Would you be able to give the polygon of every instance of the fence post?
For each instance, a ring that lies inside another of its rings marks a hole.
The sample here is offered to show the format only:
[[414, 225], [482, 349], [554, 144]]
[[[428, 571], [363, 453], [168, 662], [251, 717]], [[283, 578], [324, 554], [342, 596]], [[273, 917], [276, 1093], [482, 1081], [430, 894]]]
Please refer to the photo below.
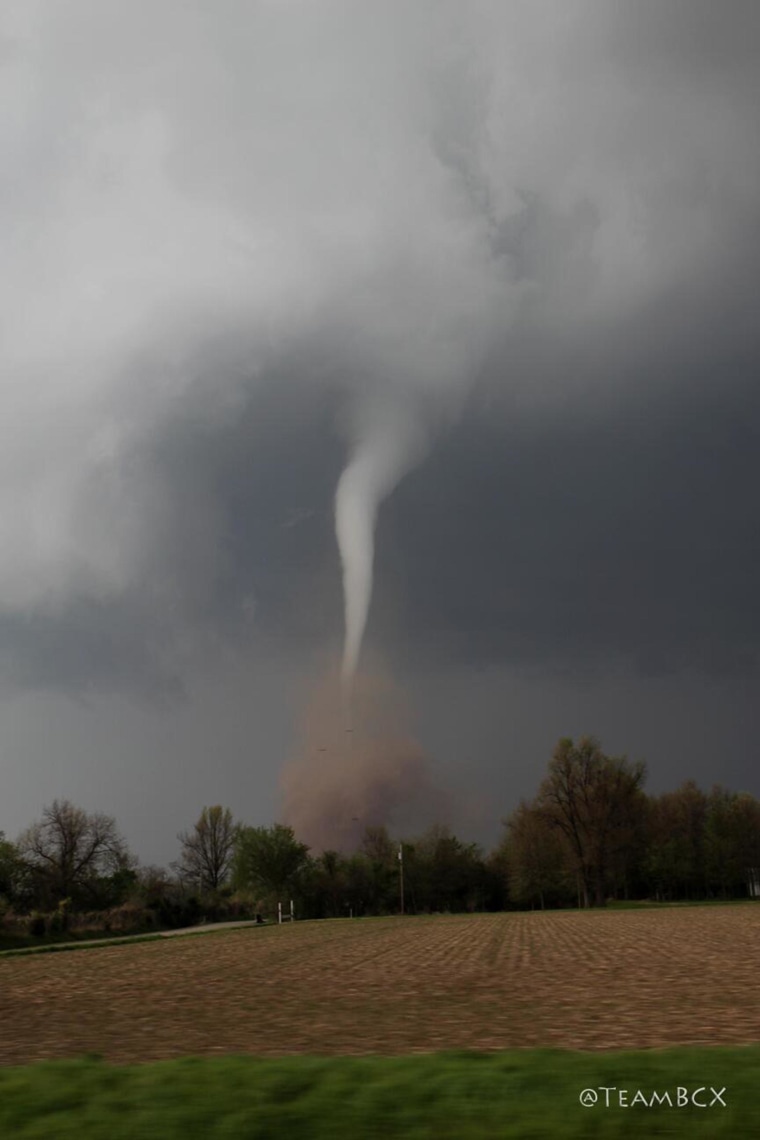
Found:
[[291, 898], [290, 903], [290, 913], [283, 915], [282, 902], [278, 902], [278, 924], [289, 921], [294, 923], [294, 902]]

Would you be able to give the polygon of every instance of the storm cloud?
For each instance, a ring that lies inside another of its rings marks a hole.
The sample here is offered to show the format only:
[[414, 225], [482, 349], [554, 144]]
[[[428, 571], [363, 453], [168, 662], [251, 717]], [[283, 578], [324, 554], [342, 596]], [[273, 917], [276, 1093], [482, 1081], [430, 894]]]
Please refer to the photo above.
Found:
[[757, 663], [758, 340], [753, 306], [760, 249], [757, 4], [736, 2], [729, 13], [704, 0], [450, 3], [144, 0], [19, 0], [8, 5], [0, 52], [0, 252], [0, 674], [7, 693], [109, 694], [173, 707], [197, 673], [268, 654], [300, 662], [340, 650], [344, 614], [333, 500], [342, 469], [379, 430], [401, 450], [378, 491], [375, 578], [365, 649], [420, 675], [460, 669], [526, 669], [550, 679], [578, 670], [643, 678], [692, 671], [723, 677], [753, 677]]

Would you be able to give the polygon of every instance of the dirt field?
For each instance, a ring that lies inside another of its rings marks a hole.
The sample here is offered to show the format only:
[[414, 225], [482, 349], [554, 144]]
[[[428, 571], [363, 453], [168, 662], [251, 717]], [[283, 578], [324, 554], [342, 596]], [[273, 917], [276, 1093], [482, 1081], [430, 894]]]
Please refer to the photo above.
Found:
[[651, 911], [539, 913], [307, 923], [0, 960], [0, 1064], [95, 1053], [119, 1062], [230, 1052], [347, 1054], [412, 1052], [457, 1048], [491, 1049], [528, 1046], [610, 1049], [686, 1044], [743, 1044], [760, 1041], [760, 987], [757, 983], [757, 948], [760, 944], [760, 905]]

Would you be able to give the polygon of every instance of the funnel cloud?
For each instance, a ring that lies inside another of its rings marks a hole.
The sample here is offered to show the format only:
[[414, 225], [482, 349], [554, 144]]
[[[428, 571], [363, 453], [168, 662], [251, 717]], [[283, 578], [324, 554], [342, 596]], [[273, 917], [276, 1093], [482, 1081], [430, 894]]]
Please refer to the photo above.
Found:
[[389, 494], [420, 453], [421, 444], [414, 420], [387, 413], [372, 417], [338, 483], [335, 500], [336, 533], [342, 562], [345, 606], [345, 639], [342, 669], [343, 684], [350, 682], [355, 673], [371, 600], [374, 550], [374, 532], [378, 508], [383, 498]]

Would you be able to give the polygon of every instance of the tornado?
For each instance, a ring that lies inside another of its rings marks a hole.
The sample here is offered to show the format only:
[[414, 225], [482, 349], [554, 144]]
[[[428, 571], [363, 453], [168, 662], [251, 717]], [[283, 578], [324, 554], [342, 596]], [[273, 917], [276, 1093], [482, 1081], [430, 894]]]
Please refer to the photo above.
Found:
[[420, 424], [408, 407], [385, 408], [381, 411], [375, 408], [363, 408], [365, 423], [337, 485], [335, 500], [336, 535], [342, 564], [345, 617], [345, 634], [341, 673], [344, 686], [349, 687], [357, 668], [372, 595], [375, 527], [380, 504], [392, 491], [406, 472], [418, 459], [422, 446]]

